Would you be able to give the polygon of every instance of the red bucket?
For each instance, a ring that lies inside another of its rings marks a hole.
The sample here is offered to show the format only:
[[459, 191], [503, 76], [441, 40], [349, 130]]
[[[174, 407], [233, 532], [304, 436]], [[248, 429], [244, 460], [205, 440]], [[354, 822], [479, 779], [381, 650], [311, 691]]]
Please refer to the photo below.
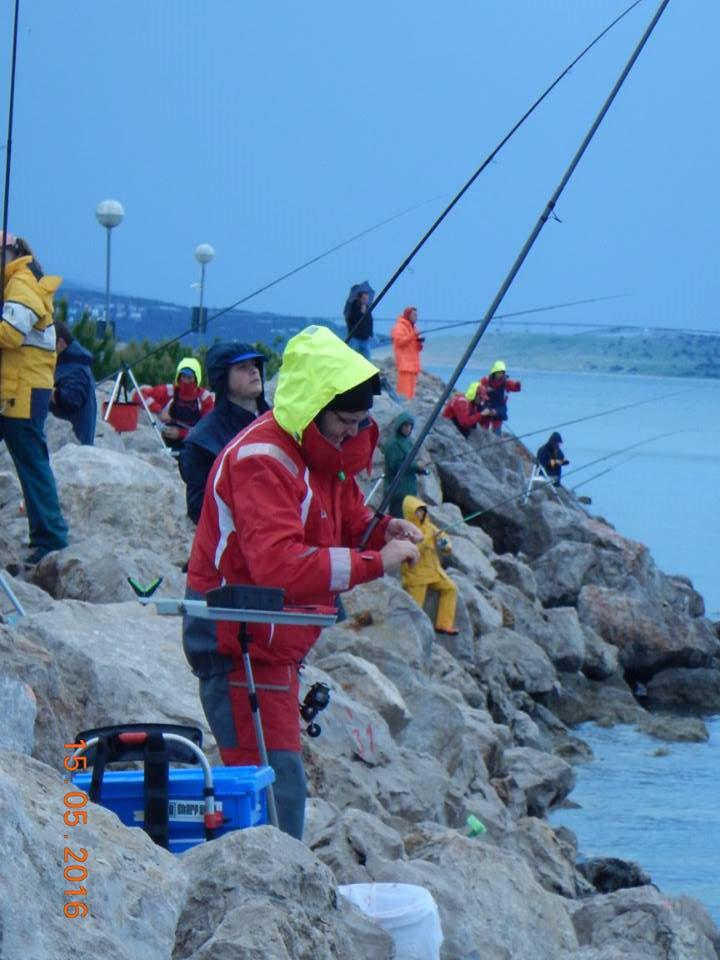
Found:
[[[115, 402], [112, 406], [109, 416], [107, 420], [117, 432], [132, 432], [136, 430], [138, 426], [138, 420], [140, 408], [138, 404], [131, 402]], [[109, 402], [105, 401], [102, 406], [103, 420], [105, 417]]]

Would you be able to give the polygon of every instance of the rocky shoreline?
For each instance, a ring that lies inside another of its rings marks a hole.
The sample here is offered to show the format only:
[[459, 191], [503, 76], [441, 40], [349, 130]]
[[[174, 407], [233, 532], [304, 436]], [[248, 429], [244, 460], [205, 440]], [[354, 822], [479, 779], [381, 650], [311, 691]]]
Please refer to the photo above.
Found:
[[[122, 721], [171, 721], [205, 726], [195, 682], [181, 653], [179, 620], [159, 617], [132, 601], [125, 577], [165, 577], [162, 592], [175, 597], [185, 588], [181, 568], [193, 537], [176, 468], [147, 426], [122, 439], [102, 426], [97, 448], [75, 446], [62, 422], [49, 423], [53, 463], [73, 537], [72, 547], [41, 562], [30, 581], [8, 577], [28, 613], [16, 625], [0, 624], [0, 696], [7, 718], [0, 741], [1, 875], [7, 891], [0, 913], [3, 960], [166, 960], [391, 958], [390, 940], [337, 896], [337, 884], [377, 881], [415, 882], [430, 889], [440, 908], [446, 960], [719, 960], [720, 934], [701, 903], [663, 895], [637, 864], [583, 860], [572, 832], [547, 824], [546, 812], [566, 800], [574, 784], [573, 762], [588, 758], [589, 750], [571, 729], [580, 722], [634, 723], [661, 739], [703, 739], [708, 734], [699, 716], [678, 717], [676, 711], [720, 712], [720, 643], [717, 625], [705, 617], [703, 601], [687, 578], [659, 572], [646, 547], [623, 537], [566, 492], [536, 491], [526, 506], [519, 497], [531, 460], [522, 444], [481, 433], [466, 442], [446, 420], [439, 423], [426, 443], [432, 473], [420, 483], [435, 522], [452, 530], [451, 572], [460, 592], [457, 637], [436, 637], [429, 618], [390, 577], [344, 595], [348, 619], [324, 631], [303, 674], [306, 684], [323, 679], [333, 688], [331, 707], [321, 715], [323, 735], [304, 744], [310, 791], [306, 837], [302, 844], [269, 827], [237, 832], [175, 858], [101, 807], [90, 806], [87, 826], [74, 827], [73, 842], [88, 848], [88, 919], [63, 917], [63, 748], [81, 728]], [[15, 475], [4, 450], [0, 454], [0, 566], [16, 571], [25, 530]], [[424, 374], [411, 411], [422, 419], [439, 391], [439, 380]], [[399, 408], [382, 396], [374, 412], [385, 429]], [[487, 832], [468, 837], [466, 817], [481, 819]], [[210, 755], [217, 761], [210, 733], [204, 729]], [[471, 526], [461, 517], [484, 511]]]

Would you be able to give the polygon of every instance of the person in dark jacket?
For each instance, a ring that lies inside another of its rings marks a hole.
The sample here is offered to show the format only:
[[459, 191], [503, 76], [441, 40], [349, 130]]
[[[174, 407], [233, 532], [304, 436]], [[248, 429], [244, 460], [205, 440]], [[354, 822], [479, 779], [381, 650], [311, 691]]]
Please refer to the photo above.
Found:
[[58, 356], [53, 389], [49, 411], [56, 417], [70, 422], [76, 437], [82, 445], [94, 445], [97, 414], [97, 404], [95, 390], [95, 382], [92, 370], [94, 359], [91, 353], [77, 342], [68, 326], [63, 323], [56, 323], [56, 348]]
[[187, 514], [196, 524], [199, 520], [207, 478], [217, 455], [232, 439], [261, 413], [269, 409], [264, 393], [264, 364], [267, 358], [247, 343], [233, 341], [215, 344], [207, 352], [206, 367], [209, 384], [215, 395], [215, 408], [191, 429], [180, 451], [179, 461], [180, 473], [186, 485]]
[[546, 443], [539, 448], [536, 455], [537, 461], [551, 480], [555, 486], [559, 486], [561, 481], [562, 466], [568, 465], [569, 461], [565, 457], [560, 445], [563, 441], [561, 435], [557, 432], [553, 432]]
[[373, 335], [373, 317], [368, 308], [374, 292], [366, 281], [352, 287], [344, 308], [344, 313], [348, 334], [347, 344], [366, 358], [370, 360], [370, 345]]
[[[413, 444], [410, 438], [414, 425], [414, 419], [411, 414], [405, 411], [396, 418], [391, 426], [391, 437], [383, 447], [385, 466], [384, 489], [387, 490], [398, 473], [401, 465]], [[428, 475], [428, 470], [414, 462], [409, 467], [403, 476], [393, 494], [388, 507], [388, 511], [391, 516], [403, 518], [403, 501], [406, 495], [417, 496], [417, 475]]]

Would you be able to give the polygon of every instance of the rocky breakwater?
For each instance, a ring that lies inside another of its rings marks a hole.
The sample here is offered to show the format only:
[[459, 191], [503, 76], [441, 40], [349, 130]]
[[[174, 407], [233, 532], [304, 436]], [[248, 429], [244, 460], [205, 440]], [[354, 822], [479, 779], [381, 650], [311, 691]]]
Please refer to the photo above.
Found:
[[[443, 421], [429, 439], [432, 474], [421, 485], [435, 521], [453, 529], [452, 575], [459, 587], [458, 636], [438, 638], [428, 617], [390, 577], [344, 595], [349, 619], [324, 631], [305, 669], [304, 683], [325, 680], [333, 688], [331, 706], [319, 717], [324, 732], [304, 745], [311, 797], [304, 845], [268, 827], [235, 833], [175, 858], [98, 806], [90, 805], [87, 824], [74, 828], [72, 842], [88, 849], [88, 919], [64, 918], [63, 746], [83, 727], [116, 721], [164, 720], [205, 724], [194, 681], [181, 654], [179, 621], [157, 617], [132, 601], [123, 577], [166, 575], [163, 591], [177, 595], [192, 530], [183, 518], [181, 482], [147, 427], [125, 440], [106, 434], [93, 452], [73, 445], [57, 424], [51, 438], [60, 491], [72, 527], [73, 545], [41, 563], [31, 581], [9, 579], [28, 612], [16, 625], [0, 625], [0, 697], [10, 717], [0, 737], [1, 867], [5, 896], [0, 912], [3, 957], [214, 960], [228, 957], [390, 959], [391, 941], [337, 896], [338, 883], [394, 881], [422, 884], [439, 903], [445, 938], [443, 960], [655, 960], [718, 960], [720, 936], [700, 904], [661, 895], [637, 866], [580, 862], [572, 833], [548, 826], [544, 813], [565, 799], [573, 786], [573, 762], [589, 754], [571, 727], [580, 720], [655, 722], [634, 695], [641, 682], [659, 703], [687, 702], [695, 671], [708, 691], [716, 690], [718, 645], [715, 627], [703, 617], [702, 602], [686, 580], [659, 573], [644, 547], [626, 540], [563, 493], [559, 502], [546, 491], [496, 506], [521, 490], [529, 462], [525, 448], [483, 434], [466, 441]], [[0, 508], [4, 522], [0, 561], [13, 570], [23, 529], [10, 470], [0, 462], [0, 488], [12, 491]], [[439, 385], [424, 376], [412, 410], [422, 419]], [[382, 397], [376, 415], [385, 429], [398, 408]], [[486, 825], [486, 833], [468, 837], [465, 820], [471, 812]], [[464, 524], [461, 516], [482, 510], [477, 526]]]

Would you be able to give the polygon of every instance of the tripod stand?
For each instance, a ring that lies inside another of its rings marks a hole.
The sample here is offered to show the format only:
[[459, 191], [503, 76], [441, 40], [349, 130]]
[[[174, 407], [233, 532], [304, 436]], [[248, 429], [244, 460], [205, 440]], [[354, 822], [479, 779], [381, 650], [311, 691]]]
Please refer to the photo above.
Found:
[[157, 434], [163, 449], [172, 458], [172, 453], [170, 449], [165, 443], [161, 430], [149, 407], [132, 370], [127, 364], [123, 364], [115, 379], [110, 399], [107, 405], [103, 418], [105, 422], [109, 421], [113, 407], [118, 404], [136, 405], [130, 400], [128, 382], [137, 394], [149, 420], [150, 424]]

